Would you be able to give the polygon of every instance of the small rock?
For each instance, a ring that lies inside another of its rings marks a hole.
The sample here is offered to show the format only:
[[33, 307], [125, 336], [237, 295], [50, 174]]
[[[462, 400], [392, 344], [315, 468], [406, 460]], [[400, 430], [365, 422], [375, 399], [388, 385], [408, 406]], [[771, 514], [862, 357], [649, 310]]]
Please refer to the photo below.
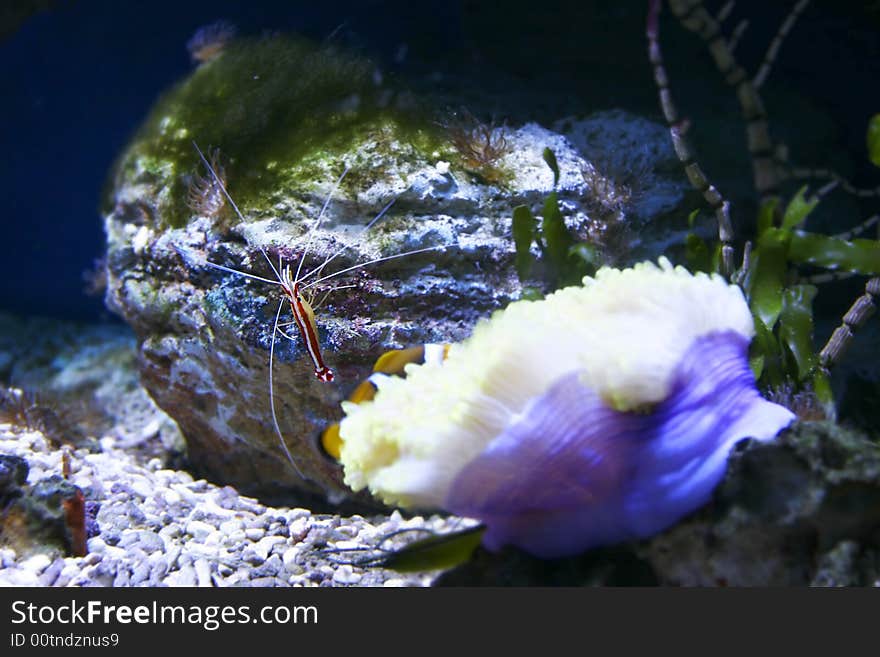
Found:
[[265, 532], [262, 527], [253, 527], [245, 530], [245, 536], [248, 540], [253, 541], [258, 541], [264, 536]]
[[151, 482], [144, 477], [140, 476], [134, 476], [130, 483], [131, 490], [136, 494], [144, 498], [148, 498], [153, 494], [154, 488]]
[[261, 539], [253, 546], [254, 551], [265, 560], [268, 558], [270, 552], [277, 544], [286, 542], [285, 537], [273, 536], [269, 536]]
[[168, 570], [173, 570], [177, 566], [177, 562], [182, 552], [182, 548], [178, 545], [174, 545], [169, 549], [167, 553], [165, 562]]
[[113, 581], [113, 587], [123, 587], [131, 585], [131, 577], [128, 569], [123, 567], [118, 570], [115, 577]]
[[197, 575], [194, 567], [188, 564], [178, 570], [169, 574], [164, 581], [168, 586], [177, 587], [194, 587], [197, 583]]
[[39, 577], [40, 585], [46, 587], [54, 585], [66, 564], [63, 558], [57, 558], [52, 563]]
[[131, 586], [135, 586], [140, 585], [150, 579], [151, 565], [148, 561], [142, 561], [136, 564], [131, 574], [130, 583]]
[[262, 564], [254, 569], [251, 574], [252, 579], [266, 576], [277, 576], [283, 569], [283, 564], [281, 558], [277, 555], [273, 555]]
[[232, 534], [237, 531], [243, 530], [244, 526], [240, 519], [231, 519], [221, 522], [219, 526], [219, 530], [224, 534]]
[[265, 557], [259, 554], [251, 547], [247, 547], [242, 551], [241, 556], [242, 561], [256, 566], [261, 564], [265, 561]]
[[343, 564], [337, 568], [333, 575], [332, 580], [335, 583], [345, 585], [351, 585], [356, 584], [361, 580], [362, 576], [360, 573], [355, 573], [351, 565]]
[[171, 539], [180, 537], [183, 533], [180, 525], [176, 522], [172, 522], [158, 531], [160, 537], [166, 537]]
[[137, 532], [138, 540], [136, 545], [147, 553], [151, 553], [164, 550], [165, 544], [161, 537], [156, 533], [151, 531], [141, 530]]
[[197, 585], [200, 587], [209, 587], [212, 585], [211, 572], [211, 565], [204, 559], [197, 559], [194, 564], [197, 581]]
[[53, 585], [56, 587], [66, 587], [71, 581], [79, 572], [79, 568], [78, 564], [65, 562], [65, 565], [61, 572], [58, 576]]
[[299, 554], [300, 550], [295, 547], [290, 547], [283, 553], [282, 558], [282, 562], [285, 568], [290, 571], [294, 569], [297, 564], [296, 562]]
[[0, 565], [4, 568], [8, 568], [12, 567], [15, 563], [16, 558], [16, 554], [14, 550], [8, 548], [0, 549]]
[[85, 566], [94, 565], [100, 563], [103, 557], [102, 553], [97, 552], [93, 552], [90, 550], [89, 554], [82, 558], [81, 565], [85, 567]]
[[275, 577], [257, 577], [259, 578], [252, 579], [248, 581], [248, 585], [254, 587], [263, 587], [267, 588], [272, 587], [283, 586], [286, 584], [281, 580], [280, 580]]
[[194, 520], [187, 523], [185, 531], [199, 541], [203, 541], [209, 535], [215, 531], [215, 527], [202, 521]]
[[36, 574], [30, 571], [18, 568], [8, 568], [0, 571], [0, 587], [4, 586], [19, 587], [34, 587], [39, 585], [39, 580]]
[[46, 554], [37, 554], [21, 562], [20, 567], [25, 569], [38, 575], [52, 563], [52, 559]]

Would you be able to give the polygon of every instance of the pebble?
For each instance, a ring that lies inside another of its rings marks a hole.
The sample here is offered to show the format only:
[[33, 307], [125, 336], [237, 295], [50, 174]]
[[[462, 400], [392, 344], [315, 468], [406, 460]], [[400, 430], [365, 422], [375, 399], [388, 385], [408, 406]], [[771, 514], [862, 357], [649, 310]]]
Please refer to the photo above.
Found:
[[241, 559], [245, 562], [252, 565], [256, 566], [261, 564], [265, 561], [265, 557], [262, 556], [255, 551], [253, 547], [247, 547], [242, 551], [241, 555]]
[[246, 529], [244, 533], [246, 538], [251, 541], [258, 541], [264, 536], [265, 532], [262, 527], [255, 527]]
[[286, 543], [286, 538], [278, 536], [268, 536], [259, 540], [253, 547], [254, 551], [261, 556], [263, 560], [267, 559], [271, 551], [276, 545]]
[[60, 574], [58, 576], [53, 585], [56, 587], [66, 587], [71, 581], [80, 571], [78, 565], [74, 563], [66, 563]]
[[345, 564], [339, 566], [333, 574], [332, 580], [333, 582], [345, 585], [353, 585], [358, 583], [362, 579], [362, 575], [359, 573], [355, 573], [351, 565]]
[[197, 575], [195, 569], [192, 565], [187, 564], [177, 571], [171, 573], [165, 578], [165, 583], [173, 587], [194, 587], [197, 583]]
[[284, 567], [288, 570], [292, 570], [295, 568], [297, 560], [300, 550], [294, 547], [290, 547], [284, 551], [282, 556], [282, 560]]
[[283, 564], [280, 557], [277, 555], [272, 555], [269, 559], [259, 566], [253, 569], [250, 575], [251, 579], [266, 576], [277, 576], [283, 569]]
[[207, 523], [197, 520], [193, 520], [186, 524], [186, 532], [198, 541], [204, 541], [205, 538], [215, 531], [215, 527]]
[[283, 586], [284, 582], [275, 577], [257, 577], [248, 581], [248, 586], [259, 587], [272, 587]]
[[164, 550], [165, 546], [164, 542], [158, 533], [150, 531], [137, 531], [138, 540], [136, 545], [141, 548], [147, 553], [151, 553]]
[[9, 568], [14, 566], [16, 558], [16, 554], [14, 550], [8, 548], [0, 549], [0, 564], [4, 568]]
[[133, 586], [139, 585], [150, 579], [151, 569], [151, 564], [146, 561], [142, 561], [135, 566], [133, 571], [132, 571], [130, 584]]
[[232, 519], [221, 522], [218, 529], [223, 534], [228, 535], [238, 531], [243, 530], [244, 526], [240, 519]]
[[200, 587], [209, 587], [212, 585], [211, 572], [211, 567], [207, 560], [203, 559], [197, 559], [194, 564], [194, 568], [196, 575], [197, 585]]
[[131, 586], [131, 578], [130, 574], [128, 570], [123, 568], [117, 572], [112, 584], [114, 587], [118, 587]]
[[4, 586], [17, 587], [30, 587], [39, 586], [39, 580], [37, 574], [22, 568], [7, 568], [0, 572], [0, 587]]
[[181, 554], [183, 549], [181, 545], [175, 545], [170, 548], [166, 554], [166, 564], [169, 571], [177, 565], [177, 561]]
[[144, 498], [150, 498], [154, 488], [150, 481], [141, 476], [135, 476], [131, 481], [130, 486], [131, 490], [136, 494]]
[[64, 559], [60, 558], [56, 558], [49, 567], [45, 569], [39, 577], [40, 586], [53, 586], [66, 565]]
[[20, 567], [25, 569], [38, 575], [52, 563], [52, 558], [45, 554], [37, 554], [21, 562]]
[[[17, 586], [376, 586], [424, 586], [430, 584], [431, 574], [403, 575], [379, 569], [367, 569], [335, 562], [325, 548], [368, 547], [399, 526], [427, 526], [440, 531], [449, 523], [460, 526], [461, 518], [404, 519], [399, 513], [373, 517], [315, 514], [305, 508], [268, 507], [228, 486], [218, 487], [204, 480], [194, 481], [189, 473], [163, 468], [161, 461], [121, 449], [115, 439], [101, 439], [101, 453], [77, 448], [71, 456], [76, 465], [71, 481], [83, 489], [89, 502], [98, 506], [98, 534], [87, 539], [88, 554], [80, 559], [57, 554], [20, 555], [9, 547], [0, 548], [0, 585]], [[0, 427], [0, 452], [21, 456], [28, 461], [31, 474], [37, 477], [57, 473], [61, 454], [36, 432], [16, 432], [7, 425]]]

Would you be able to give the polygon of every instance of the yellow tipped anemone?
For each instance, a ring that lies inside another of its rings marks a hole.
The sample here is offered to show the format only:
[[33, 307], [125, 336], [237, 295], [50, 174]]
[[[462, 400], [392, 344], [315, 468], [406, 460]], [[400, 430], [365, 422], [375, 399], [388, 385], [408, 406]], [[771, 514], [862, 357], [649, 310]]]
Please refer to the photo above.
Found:
[[406, 366], [407, 378], [378, 379], [375, 399], [359, 404], [344, 401], [340, 456], [347, 484], [354, 490], [368, 488], [387, 503], [441, 509], [458, 474], [510, 426], [522, 421], [531, 404], [566, 375], [577, 373], [578, 384], [596, 393], [603, 403], [618, 413], [647, 412], [670, 395], [678, 366], [695, 339], [713, 333], [733, 332], [748, 343], [754, 333], [752, 317], [741, 290], [718, 277], [691, 273], [660, 258], [659, 264], [646, 262], [624, 270], [604, 268], [581, 285], [560, 290], [541, 301], [518, 301], [478, 324], [470, 338], [449, 348], [447, 359]]

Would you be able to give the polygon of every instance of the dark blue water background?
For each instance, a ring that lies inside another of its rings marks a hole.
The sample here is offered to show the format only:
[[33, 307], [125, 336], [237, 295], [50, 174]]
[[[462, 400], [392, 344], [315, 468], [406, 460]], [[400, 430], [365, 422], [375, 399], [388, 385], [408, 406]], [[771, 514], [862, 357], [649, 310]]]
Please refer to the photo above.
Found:
[[[131, 2], [104, 0], [59, 0], [51, 10], [36, 13], [0, 42], [0, 209], [4, 238], [0, 243], [0, 310], [86, 320], [109, 318], [100, 297], [84, 295], [83, 275], [101, 254], [103, 239], [99, 207], [107, 172], [158, 94], [193, 69], [184, 44], [197, 28], [220, 18], [230, 20], [246, 35], [266, 30], [295, 31], [320, 40], [330, 35], [415, 84], [445, 84], [447, 92], [462, 84], [463, 96], [484, 93], [523, 99], [506, 105], [512, 122], [618, 107], [658, 118], [655, 94], [644, 52], [644, 2], [599, 0], [594, 2], [360, 1], [307, 2], [206, 0]], [[781, 102], [787, 129], [809, 134], [810, 122], [801, 115], [818, 112], [832, 121], [815, 143], [846, 153], [854, 175], [877, 185], [877, 173], [865, 166], [864, 129], [868, 116], [880, 110], [880, 42], [876, 12], [867, 2], [814, 2], [794, 32], [768, 85], [781, 97], [789, 90], [812, 99], [807, 113]], [[697, 40], [666, 17], [663, 24], [664, 49], [685, 113], [696, 118], [717, 111], [738, 111]], [[790, 1], [739, 2], [745, 13], [770, 15], [747, 33], [741, 51], [745, 60], [757, 62]], [[824, 152], [809, 155], [820, 160]]]

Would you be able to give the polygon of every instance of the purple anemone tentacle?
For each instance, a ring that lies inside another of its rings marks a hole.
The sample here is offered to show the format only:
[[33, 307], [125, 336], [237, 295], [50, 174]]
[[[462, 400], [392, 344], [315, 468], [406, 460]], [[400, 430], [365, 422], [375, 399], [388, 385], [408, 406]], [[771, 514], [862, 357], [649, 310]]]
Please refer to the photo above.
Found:
[[478, 518], [488, 526], [483, 543], [491, 550], [510, 543], [543, 558], [576, 554], [592, 547], [649, 536], [662, 530], [706, 503], [724, 474], [728, 454], [735, 444], [746, 437], [770, 441], [795, 418], [789, 410], [761, 398], [747, 361], [748, 339], [733, 331], [711, 333], [695, 340], [678, 364], [669, 396], [649, 412], [620, 412], [608, 407], [595, 391], [581, 383], [578, 371], [563, 376], [540, 397], [535, 397], [518, 417], [456, 476], [444, 506], [453, 513]]

